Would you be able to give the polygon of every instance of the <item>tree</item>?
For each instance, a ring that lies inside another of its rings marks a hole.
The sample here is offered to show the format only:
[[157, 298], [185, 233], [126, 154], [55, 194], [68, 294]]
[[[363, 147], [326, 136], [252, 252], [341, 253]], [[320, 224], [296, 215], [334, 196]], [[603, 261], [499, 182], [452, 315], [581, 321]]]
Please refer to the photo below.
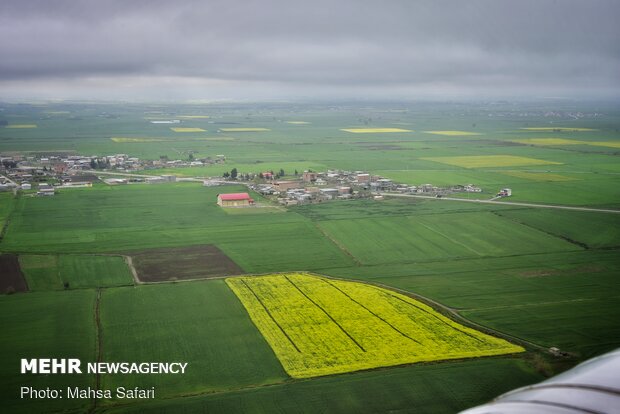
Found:
[[229, 172], [224, 172], [223, 175], [224, 178], [228, 178], [230, 176]]
[[93, 169], [96, 169], [97, 167], [97, 163], [95, 159], [91, 159], [90, 163], [90, 167]]
[[297, 169], [295, 169], [294, 174], [295, 176], [299, 176], [297, 175], [299, 174]]
[[260, 172], [258, 176], [260, 179], [264, 179], [264, 176], [262, 172]]
[[285, 174], [284, 170], [282, 169], [280, 169], [279, 174], [282, 178]]
[[233, 179], [237, 179], [236, 178], [238, 174], [238, 172], [236, 168], [233, 168], [230, 173], [230, 177]]
[[189, 161], [193, 161], [194, 159], [193, 153], [190, 152], [188, 158]]

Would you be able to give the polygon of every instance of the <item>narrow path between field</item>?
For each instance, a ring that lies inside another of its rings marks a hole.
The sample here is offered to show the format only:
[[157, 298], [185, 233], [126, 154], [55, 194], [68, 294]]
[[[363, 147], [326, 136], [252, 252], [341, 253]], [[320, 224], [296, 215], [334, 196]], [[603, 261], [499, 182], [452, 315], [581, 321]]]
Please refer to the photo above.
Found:
[[133, 276], [133, 278], [136, 284], [143, 284], [143, 283], [139, 278], [137, 272], [133, 263], [132, 257], [127, 255], [123, 255], [122, 257], [123, 257]]
[[[95, 312], [96, 339], [96, 362], [98, 363], [102, 361], [103, 350], [102, 349], [102, 337], [100, 315], [100, 311], [101, 295], [102, 289], [98, 288], [96, 291]], [[99, 399], [95, 398], [92, 400], [92, 404], [88, 412], [91, 413], [95, 411], [97, 407]], [[101, 389], [100, 384], [101, 380], [99, 372], [95, 374], [96, 380], [95, 389], [97, 390]]]

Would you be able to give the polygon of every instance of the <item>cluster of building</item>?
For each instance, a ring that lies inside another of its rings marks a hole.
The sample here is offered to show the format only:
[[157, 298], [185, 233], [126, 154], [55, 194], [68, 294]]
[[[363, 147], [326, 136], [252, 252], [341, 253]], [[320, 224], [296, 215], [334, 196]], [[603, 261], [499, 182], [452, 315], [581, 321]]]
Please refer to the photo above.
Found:
[[389, 179], [362, 171], [329, 170], [325, 172], [304, 171], [299, 180], [270, 180], [270, 173], [260, 173], [263, 177], [267, 179], [266, 183], [250, 185], [251, 189], [263, 195], [272, 197], [279, 203], [286, 206], [302, 204], [317, 203], [336, 199], [367, 198], [373, 197], [377, 199], [383, 198], [377, 193], [386, 192], [394, 192], [406, 194], [418, 194], [440, 196], [455, 192], [469, 192], [480, 193], [482, 189], [472, 184], [460, 185], [447, 188], [435, 186], [431, 184], [425, 184], [414, 186], [396, 183]]

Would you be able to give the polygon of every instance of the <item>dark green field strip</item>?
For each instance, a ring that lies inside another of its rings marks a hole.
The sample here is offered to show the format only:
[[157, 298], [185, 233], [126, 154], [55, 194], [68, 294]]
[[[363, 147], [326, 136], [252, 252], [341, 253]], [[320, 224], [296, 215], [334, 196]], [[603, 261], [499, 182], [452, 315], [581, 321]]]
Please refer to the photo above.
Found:
[[102, 375], [102, 386], [114, 388], [118, 386], [147, 388], [153, 386], [158, 390], [158, 398], [217, 391], [282, 382], [288, 377], [270, 347], [253, 324], [243, 306], [222, 280], [204, 281], [136, 286], [129, 288], [111, 288], [103, 291], [101, 305], [103, 361], [173, 361], [188, 362], [185, 375]]
[[426, 364], [378, 370], [294, 382], [285, 384], [206, 395], [157, 401], [102, 411], [110, 414], [131, 413], [157, 413], [162, 414], [198, 412], [229, 413], [255, 412], [268, 413], [303, 413], [314, 414], [320, 412], [349, 413], [370, 413], [375, 414], [391, 412], [441, 414], [453, 413], [485, 402], [509, 390], [540, 381], [542, 377], [534, 372], [520, 360], [507, 358], [493, 358], [450, 363]]
[[84, 290], [53, 292], [38, 292], [5, 296], [0, 296], [0, 325], [4, 329], [0, 343], [0, 399], [3, 405], [3, 412], [16, 413], [51, 412], [65, 410], [84, 411], [90, 404], [90, 400], [44, 399], [21, 399], [19, 395], [21, 386], [30, 386], [36, 389], [64, 389], [69, 386], [86, 387], [95, 385], [95, 377], [84, 372], [78, 375], [48, 375], [20, 374], [20, 358], [77, 358], [84, 362], [96, 361], [95, 290]]

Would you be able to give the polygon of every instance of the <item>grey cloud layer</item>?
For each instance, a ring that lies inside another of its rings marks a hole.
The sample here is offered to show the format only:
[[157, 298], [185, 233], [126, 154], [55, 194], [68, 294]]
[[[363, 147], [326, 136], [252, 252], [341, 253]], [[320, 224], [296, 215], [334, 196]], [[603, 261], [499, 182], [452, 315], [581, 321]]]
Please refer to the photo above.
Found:
[[412, 87], [436, 83], [486, 89], [527, 87], [617, 89], [620, 70], [620, 26], [616, 21], [620, 13], [620, 2], [595, 0], [465, 1], [182, 1], [49, 1], [5, 0], [0, 5], [0, 82], [48, 79], [58, 81], [94, 77], [178, 77], [245, 82], [277, 82], [289, 85], [292, 91], [298, 86], [311, 84], [326, 88], [393, 85]]

